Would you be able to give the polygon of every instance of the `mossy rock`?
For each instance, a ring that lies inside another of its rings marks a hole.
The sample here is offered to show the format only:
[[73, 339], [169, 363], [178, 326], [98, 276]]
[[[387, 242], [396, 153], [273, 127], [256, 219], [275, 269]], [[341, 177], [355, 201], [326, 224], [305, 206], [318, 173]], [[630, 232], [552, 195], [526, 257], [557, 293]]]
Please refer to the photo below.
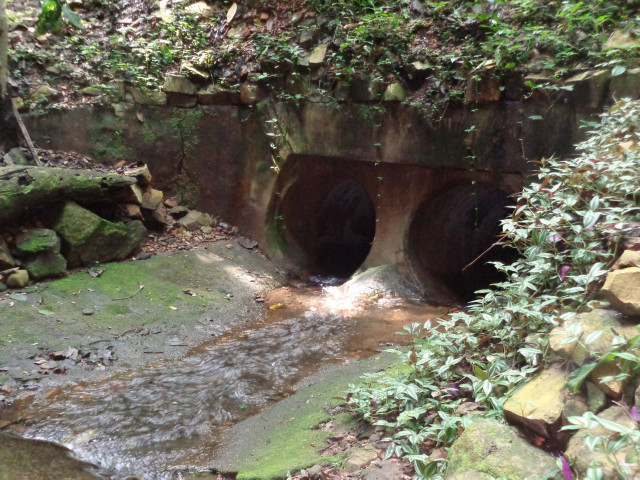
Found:
[[65, 274], [67, 266], [67, 261], [60, 253], [47, 252], [37, 256], [33, 261], [26, 264], [25, 268], [33, 280], [40, 280], [42, 279], [61, 276]]
[[497, 421], [489, 419], [478, 419], [468, 427], [456, 442], [452, 446], [449, 452], [449, 462], [446, 479], [451, 480], [494, 478], [502, 478], [510, 480], [535, 480], [561, 478], [558, 473], [555, 477], [553, 472], [558, 472], [558, 468], [554, 459], [550, 455], [535, 447], [519, 436], [512, 428]]
[[60, 249], [60, 241], [55, 231], [48, 229], [32, 229], [22, 234], [17, 237], [15, 246], [18, 256], [23, 255], [21, 256], [45, 252], [59, 253]]
[[68, 266], [73, 267], [123, 259], [128, 257], [141, 244], [145, 237], [147, 231], [141, 221], [135, 221], [126, 224], [110, 222], [72, 202], [67, 202], [57, 222], [53, 227], [63, 240]]

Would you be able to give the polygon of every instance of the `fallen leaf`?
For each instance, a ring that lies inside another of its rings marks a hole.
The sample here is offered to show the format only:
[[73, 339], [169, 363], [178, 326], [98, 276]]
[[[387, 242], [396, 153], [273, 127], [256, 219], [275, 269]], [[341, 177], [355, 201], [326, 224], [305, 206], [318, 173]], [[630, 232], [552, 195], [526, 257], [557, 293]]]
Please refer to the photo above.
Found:
[[238, 6], [237, 3], [233, 3], [229, 9], [227, 13], [227, 18], [226, 16], [227, 24], [228, 24], [232, 21], [236, 14]]
[[178, 309], [174, 306], [169, 306], [169, 309], [173, 310], [177, 310]]
[[197, 295], [196, 293], [190, 290], [184, 290], [183, 293], [184, 293], [191, 296], [196, 297]]
[[268, 308], [271, 310], [274, 310], [284, 308], [284, 304], [280, 303], [277, 303], [272, 305]]

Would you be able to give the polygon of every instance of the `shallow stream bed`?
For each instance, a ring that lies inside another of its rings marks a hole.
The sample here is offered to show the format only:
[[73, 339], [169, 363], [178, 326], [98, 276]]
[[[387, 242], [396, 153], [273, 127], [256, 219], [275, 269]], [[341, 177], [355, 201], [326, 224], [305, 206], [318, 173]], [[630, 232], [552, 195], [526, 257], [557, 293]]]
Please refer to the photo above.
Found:
[[408, 338], [393, 335], [408, 323], [433, 319], [444, 313], [443, 307], [429, 307], [404, 300], [374, 296], [356, 300], [338, 287], [286, 287], [272, 291], [265, 299], [265, 315], [244, 327], [233, 329], [192, 349], [179, 359], [167, 359], [93, 380], [57, 387], [33, 396], [27, 402], [16, 402], [15, 407], [4, 415], [21, 420], [5, 429], [26, 439], [45, 440], [68, 447], [77, 459], [97, 465], [108, 478], [172, 479], [205, 472], [213, 459], [222, 432], [230, 426], [293, 393], [297, 383], [317, 371], [322, 365], [348, 363], [351, 359], [369, 356], [389, 345], [406, 342]]

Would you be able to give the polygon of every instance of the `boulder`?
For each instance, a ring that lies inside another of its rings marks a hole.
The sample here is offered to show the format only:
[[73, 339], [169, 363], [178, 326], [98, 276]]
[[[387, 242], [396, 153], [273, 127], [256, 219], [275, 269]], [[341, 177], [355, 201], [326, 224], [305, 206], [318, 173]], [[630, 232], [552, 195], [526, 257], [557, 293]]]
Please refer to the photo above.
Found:
[[626, 31], [620, 30], [615, 30], [608, 39], [602, 46], [603, 51], [614, 49], [625, 49], [640, 48], [640, 39], [631, 33]]
[[147, 105], [162, 106], [166, 105], [167, 101], [167, 96], [164, 92], [156, 90], [151, 91], [149, 90], [144, 90], [137, 87], [128, 87], [128, 92], [135, 103], [142, 105]]
[[26, 263], [25, 267], [30, 277], [34, 280], [41, 280], [47, 278], [63, 276], [66, 273], [67, 263], [66, 259], [58, 252], [47, 252], [39, 255], [33, 260]]
[[135, 204], [124, 204], [120, 206], [121, 215], [126, 218], [133, 219], [141, 220], [144, 218], [141, 211], [140, 206]]
[[31, 229], [17, 236], [15, 246], [18, 256], [24, 256], [33, 255], [44, 252], [49, 252], [58, 253], [60, 250], [60, 241], [55, 231], [48, 229]]
[[327, 44], [321, 44], [316, 46], [312, 52], [308, 59], [308, 63], [311, 67], [323, 65], [328, 46]]
[[152, 180], [152, 176], [149, 170], [147, 165], [142, 165], [142, 166], [131, 168], [124, 171], [124, 175], [136, 178], [138, 184], [142, 186], [146, 186], [150, 184]]
[[[594, 461], [600, 464], [604, 472], [603, 479], [618, 479], [613, 460], [614, 457], [618, 462], [624, 462], [625, 456], [633, 451], [634, 445], [629, 445], [614, 453], [613, 452], [606, 454], [599, 451], [591, 451], [585, 442], [586, 435], [596, 436], [615, 437], [615, 432], [608, 430], [601, 426], [588, 430], [579, 430], [571, 439], [565, 452], [565, 457], [581, 475], [585, 474], [590, 464]], [[596, 416], [602, 419], [621, 424], [628, 428], [634, 429], [638, 429], [638, 424], [633, 420], [625, 409], [619, 406], [612, 406]], [[634, 471], [627, 478], [635, 478], [634, 475], [640, 473], [640, 469], [635, 462]]]
[[173, 74], [169, 74], [165, 76], [164, 88], [165, 93], [176, 93], [188, 95], [195, 95], [197, 90], [195, 85], [187, 78], [185, 76]]
[[603, 288], [602, 293], [615, 309], [627, 315], [634, 316], [640, 315], [640, 267], [630, 267], [609, 272]]
[[91, 264], [95, 262], [106, 262], [126, 258], [141, 244], [145, 237], [147, 231], [141, 221], [134, 221], [127, 224], [110, 222], [81, 207], [73, 202], [67, 202], [53, 228], [59, 235], [64, 243], [64, 248], [69, 267], [73, 267]]
[[629, 250], [625, 250], [619, 258], [614, 264], [610, 270], [618, 270], [626, 268], [640, 267], [640, 251]]
[[[594, 353], [607, 353], [612, 350], [611, 342], [625, 327], [616, 319], [614, 310], [594, 310], [593, 311], [577, 315], [565, 321], [563, 325], [555, 328], [551, 331], [549, 338], [550, 350], [558, 357], [564, 360], [569, 360], [581, 366], [584, 361]], [[602, 331], [601, 335], [587, 345], [583, 345], [585, 341], [595, 331]], [[566, 342], [570, 337], [574, 337], [575, 331], [580, 332], [580, 341]]]
[[215, 223], [213, 219], [210, 215], [194, 210], [190, 210], [187, 214], [178, 220], [178, 222], [189, 230], [196, 230], [203, 226], [211, 226]]
[[589, 377], [593, 383], [599, 387], [607, 396], [615, 400], [620, 400], [624, 390], [624, 385], [622, 380], [612, 379], [603, 381], [602, 379], [606, 377], [615, 377], [621, 374], [622, 372], [619, 366], [613, 362], [609, 362], [598, 365], [591, 373]]
[[185, 7], [185, 12], [189, 14], [197, 15], [203, 19], [207, 19], [212, 18], [215, 14], [215, 9], [203, 1], [200, 1]]
[[470, 425], [454, 443], [449, 450], [448, 465], [445, 479], [450, 480], [478, 480], [494, 478], [521, 479], [545, 479], [562, 478], [558, 475], [553, 475], [558, 469], [554, 458], [530, 444], [519, 436], [514, 429], [497, 421], [489, 419], [478, 419]]
[[2, 236], [0, 236], [0, 271], [15, 267], [15, 261], [10, 252], [10, 250], [6, 242]]
[[372, 462], [378, 459], [378, 452], [372, 445], [367, 445], [361, 448], [357, 448], [350, 452], [347, 458], [342, 465], [343, 470], [348, 473], [354, 473], [360, 471]]
[[57, 98], [60, 93], [48, 85], [44, 84], [36, 88], [34, 92], [30, 96], [31, 101], [35, 103], [44, 103]]
[[403, 101], [407, 98], [407, 94], [405, 89], [401, 84], [396, 82], [389, 85], [386, 89], [381, 100], [391, 102], [399, 102]]
[[147, 188], [143, 193], [141, 206], [145, 209], [150, 210], [154, 210], [162, 203], [163, 197], [163, 192], [152, 188]]
[[558, 366], [551, 366], [534, 377], [511, 397], [507, 401], [504, 406], [505, 417], [510, 421], [526, 426], [544, 438], [550, 438], [559, 427], [563, 420], [563, 413], [566, 401], [569, 397], [566, 384], [569, 379], [569, 373], [564, 369]]
[[10, 274], [6, 281], [6, 285], [11, 288], [23, 288], [28, 286], [29, 278], [29, 273], [25, 270], [19, 270], [11, 274]]

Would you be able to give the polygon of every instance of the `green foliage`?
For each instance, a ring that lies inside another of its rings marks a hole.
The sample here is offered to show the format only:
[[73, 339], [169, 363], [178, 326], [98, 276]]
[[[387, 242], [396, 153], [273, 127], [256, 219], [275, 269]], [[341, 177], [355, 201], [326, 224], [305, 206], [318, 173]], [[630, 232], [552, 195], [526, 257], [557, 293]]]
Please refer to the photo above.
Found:
[[38, 19], [36, 30], [37, 34], [41, 35], [48, 32], [56, 33], [60, 31], [62, 24], [62, 17], [66, 18], [72, 25], [79, 29], [83, 28], [79, 15], [72, 11], [67, 5], [63, 5], [57, 0], [42, 1], [42, 9]]
[[[630, 228], [629, 223], [640, 218], [640, 185], [636, 180], [640, 165], [637, 132], [640, 128], [640, 102], [623, 101], [606, 113], [587, 140], [577, 146], [580, 155], [576, 158], [543, 160], [539, 169], [519, 196], [512, 217], [503, 221], [504, 241], [517, 250], [521, 257], [511, 265], [495, 264], [507, 277], [492, 290], [482, 290], [466, 311], [455, 313], [435, 326], [415, 324], [405, 328], [405, 333], [416, 337], [410, 352], [397, 351], [409, 368], [409, 373], [401, 375], [380, 374], [367, 379], [365, 386], [353, 387], [352, 408], [367, 420], [388, 427], [392, 432], [388, 454], [405, 455], [413, 461], [419, 478], [435, 478], [442, 465], [428, 462], [425, 445], [450, 444], [469, 419], [458, 410], [466, 402], [474, 402], [482, 415], [501, 417], [503, 404], [509, 394], [538, 369], [548, 343], [545, 333], [561, 320], [590, 307], [609, 267], [617, 255], [619, 242]], [[639, 368], [637, 356], [625, 351], [626, 342], [621, 349], [604, 357], [603, 362], [617, 359], [625, 362], [622, 375], [627, 376]], [[586, 368], [576, 371], [576, 378], [582, 378], [589, 373]], [[626, 142], [633, 142], [635, 149], [618, 148]]]

